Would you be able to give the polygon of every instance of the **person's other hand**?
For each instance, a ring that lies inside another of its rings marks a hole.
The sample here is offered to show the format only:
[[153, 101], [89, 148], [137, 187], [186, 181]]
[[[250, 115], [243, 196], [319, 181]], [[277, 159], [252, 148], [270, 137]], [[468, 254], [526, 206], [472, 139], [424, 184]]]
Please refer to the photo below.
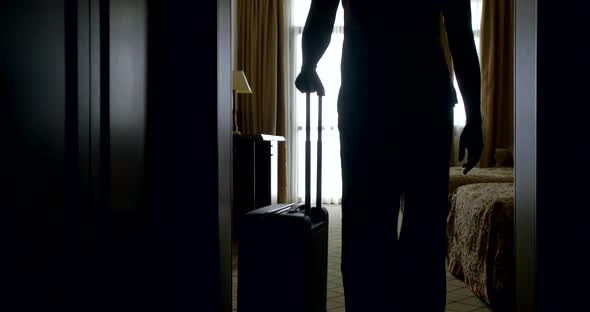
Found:
[[322, 83], [320, 79], [315, 70], [302, 70], [295, 80], [295, 85], [300, 92], [305, 93], [312, 93], [317, 91], [320, 96], [325, 95], [325, 91]]
[[463, 164], [463, 173], [466, 174], [479, 162], [482, 153], [483, 147], [483, 135], [481, 123], [467, 123], [464, 128], [460, 136], [459, 149], [459, 161], [462, 162], [465, 157], [465, 153], [467, 150], [467, 162]]

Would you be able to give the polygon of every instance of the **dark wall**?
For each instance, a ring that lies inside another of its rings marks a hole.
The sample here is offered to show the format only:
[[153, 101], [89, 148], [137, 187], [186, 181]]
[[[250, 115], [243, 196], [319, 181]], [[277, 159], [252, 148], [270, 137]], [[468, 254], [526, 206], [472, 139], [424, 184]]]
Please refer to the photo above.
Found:
[[[230, 80], [231, 67], [229, 2], [225, 0], [215, 1], [155, 1], [150, 1], [149, 36], [149, 53], [146, 161], [149, 207], [149, 244], [147, 248], [151, 266], [166, 269], [150, 272], [153, 285], [166, 285], [166, 287], [155, 287], [145, 293], [154, 306], [169, 311], [230, 311], [231, 281], [229, 203], [229, 176], [231, 143]], [[218, 25], [227, 30], [218, 32]], [[219, 46], [227, 49], [218, 51]]]
[[588, 307], [584, 300], [590, 290], [588, 268], [589, 261], [588, 250], [590, 243], [589, 227], [590, 213], [588, 201], [588, 176], [589, 172], [587, 147], [588, 141], [588, 117], [590, 101], [588, 95], [590, 64], [586, 42], [588, 26], [586, 22], [590, 16], [587, 1], [577, 0], [565, 4], [552, 1], [538, 1], [538, 105], [537, 109], [538, 139], [537, 261], [538, 289], [537, 298], [539, 311], [571, 311]]
[[64, 1], [1, 1], [0, 6], [0, 98], [1, 115], [0, 152], [0, 243], [2, 247], [0, 265], [2, 299], [0, 305], [2, 310], [19, 301], [21, 310], [55, 306], [61, 301], [62, 278], [63, 268], [59, 265], [63, 255], [64, 214], [66, 202], [66, 118], [66, 79], [65, 52], [66, 42]]
[[0, 3], [0, 139], [0, 244], [0, 292], [0, 310], [9, 311], [231, 311], [230, 209], [231, 142], [230, 79], [231, 68], [229, 0], [216, 2], [126, 0], [118, 1], [96, 0], [30, 1], [4, 1]]
[[148, 9], [146, 0], [119, 0], [110, 2], [110, 45], [110, 63], [109, 67], [110, 87], [110, 112], [111, 184], [111, 200], [114, 213], [121, 214], [135, 214], [142, 204], [143, 190], [145, 123], [147, 92], [147, 29]]
[[144, 161], [145, 151], [148, 68], [147, 64], [148, 10], [147, 0], [128, 0], [106, 1], [90, 1], [94, 11], [99, 13], [91, 17], [91, 21], [98, 20], [98, 32], [93, 32], [91, 37], [99, 43], [97, 62], [99, 92], [98, 109], [92, 112], [90, 117], [96, 123], [92, 130], [99, 132], [98, 151], [90, 152], [99, 158], [100, 178], [94, 182], [99, 184], [99, 199], [95, 214], [94, 253], [91, 266], [93, 283], [89, 285], [90, 298], [87, 308], [97, 311], [110, 311], [149, 310], [150, 303], [143, 299], [143, 288], [149, 274], [145, 259], [144, 246], [150, 242], [146, 240], [146, 229], [145, 172]]

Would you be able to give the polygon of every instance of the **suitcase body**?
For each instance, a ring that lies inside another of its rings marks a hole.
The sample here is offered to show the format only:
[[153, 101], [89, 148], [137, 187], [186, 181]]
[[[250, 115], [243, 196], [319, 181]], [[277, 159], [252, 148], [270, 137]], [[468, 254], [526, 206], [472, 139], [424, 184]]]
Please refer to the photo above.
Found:
[[310, 217], [306, 215], [301, 204], [286, 204], [284, 205], [272, 205], [255, 210], [243, 216], [238, 255], [238, 311], [243, 312], [255, 311], [262, 312], [278, 311], [291, 312], [326, 312], [327, 251], [328, 247], [328, 213], [325, 208], [312, 208]]
[[306, 125], [305, 188], [306, 192], [305, 203], [296, 203], [272, 205], [254, 210], [242, 216], [238, 244], [238, 267], [237, 308], [241, 312], [326, 312], [327, 263], [329, 219], [327, 210], [321, 206], [321, 96], [318, 97], [318, 118], [317, 193], [316, 206], [312, 208], [310, 196], [310, 116], [310, 96], [308, 92], [307, 96]]

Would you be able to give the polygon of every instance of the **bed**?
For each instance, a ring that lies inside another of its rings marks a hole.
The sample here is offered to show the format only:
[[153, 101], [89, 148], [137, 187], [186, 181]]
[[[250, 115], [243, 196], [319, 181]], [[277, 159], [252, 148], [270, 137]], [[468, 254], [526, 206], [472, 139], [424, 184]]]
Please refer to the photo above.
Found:
[[465, 179], [456, 182], [449, 196], [448, 235], [447, 240], [447, 269], [452, 275], [461, 280], [471, 289], [476, 296], [497, 310], [510, 310], [513, 301], [514, 281], [514, 182], [489, 182], [485, 179], [505, 179], [508, 170], [489, 170], [476, 171], [471, 182], [475, 181], [482, 182], [477, 176], [484, 177], [485, 183], [464, 183]]
[[505, 166], [500, 167], [480, 168], [474, 168], [465, 175], [463, 173], [463, 168], [459, 167], [450, 167], [450, 173], [448, 191], [450, 197], [460, 186], [471, 184], [482, 183], [514, 182], [513, 171], [513, 167]]

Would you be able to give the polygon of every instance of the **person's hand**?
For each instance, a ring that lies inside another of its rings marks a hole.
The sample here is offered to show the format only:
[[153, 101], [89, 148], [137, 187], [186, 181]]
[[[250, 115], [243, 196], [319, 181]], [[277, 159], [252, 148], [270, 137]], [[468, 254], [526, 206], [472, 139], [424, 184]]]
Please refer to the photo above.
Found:
[[295, 85], [298, 90], [303, 93], [312, 93], [317, 91], [320, 96], [325, 95], [325, 91], [322, 83], [320, 79], [315, 70], [302, 70], [295, 80]]
[[482, 152], [483, 148], [483, 135], [481, 123], [467, 123], [464, 128], [460, 136], [459, 149], [459, 161], [462, 162], [465, 157], [465, 153], [467, 150], [467, 162], [462, 165], [463, 169], [464, 167], [463, 173], [466, 174], [479, 162]]

